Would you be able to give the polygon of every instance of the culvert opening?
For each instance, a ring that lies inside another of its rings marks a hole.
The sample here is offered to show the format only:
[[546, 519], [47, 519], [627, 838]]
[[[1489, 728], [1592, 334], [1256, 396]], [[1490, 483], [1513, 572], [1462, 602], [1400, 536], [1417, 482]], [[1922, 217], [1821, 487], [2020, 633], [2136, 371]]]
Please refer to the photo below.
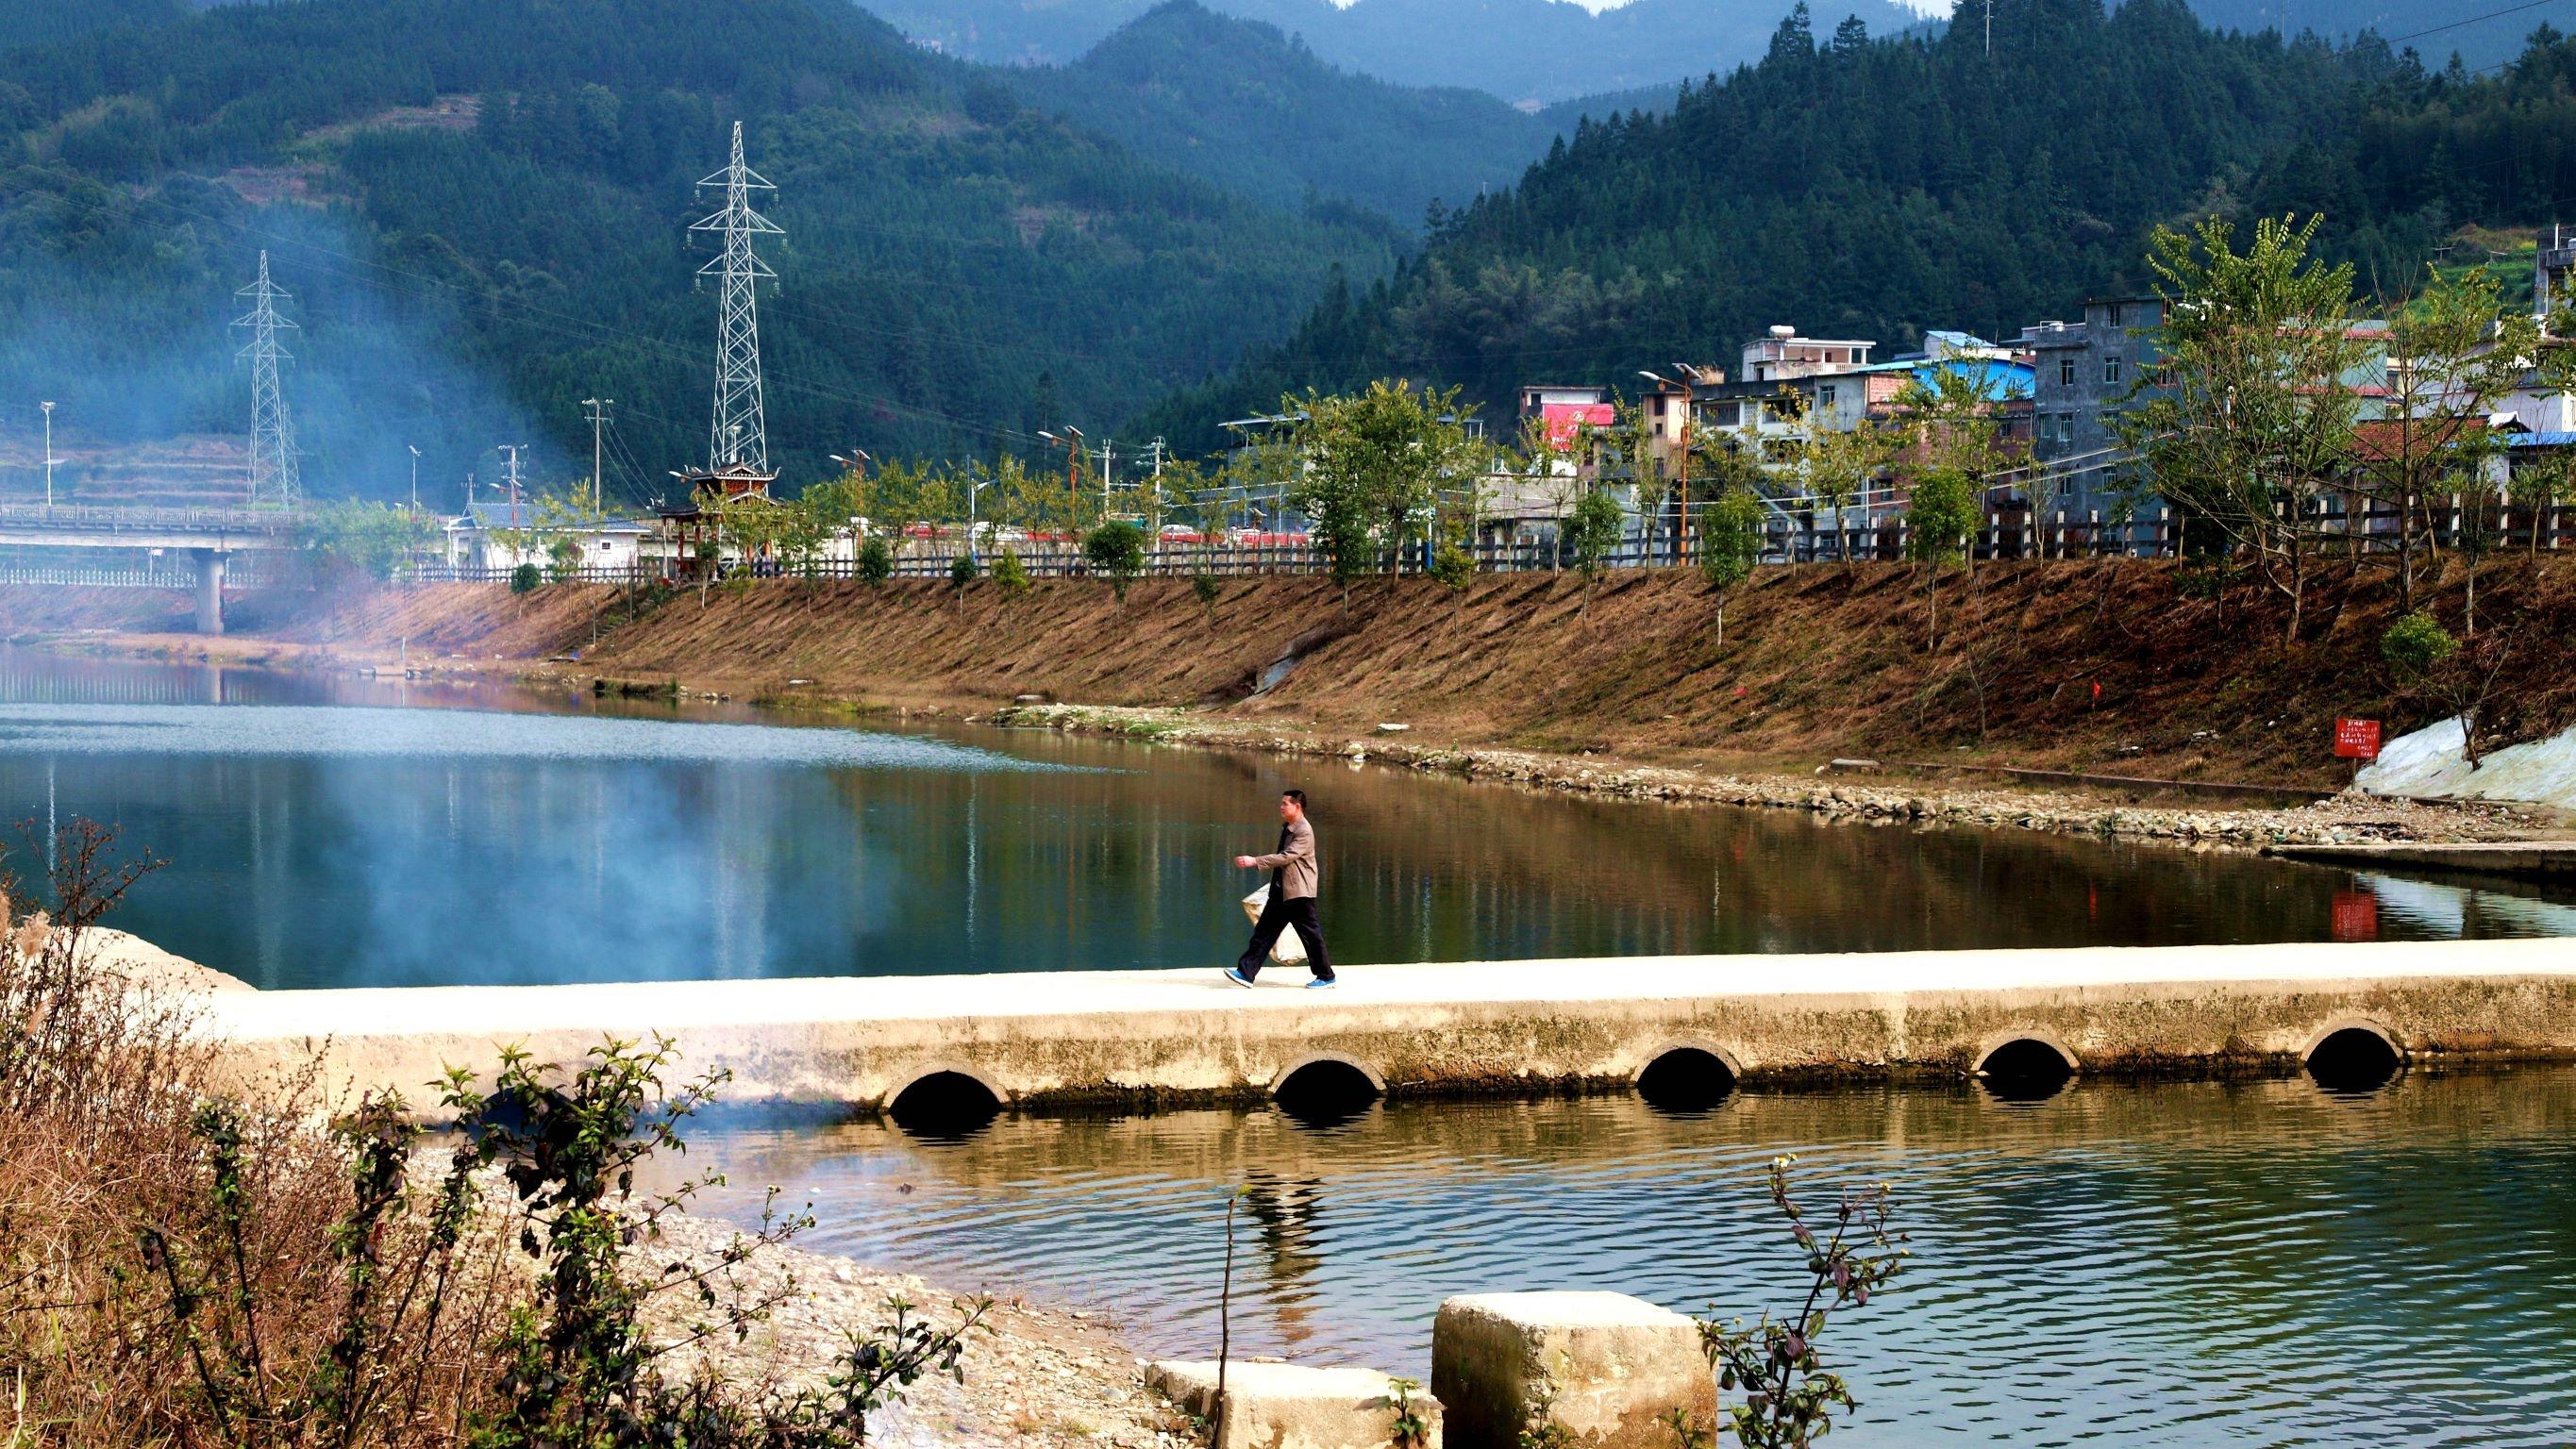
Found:
[[1649, 1105], [1665, 1111], [1688, 1112], [1705, 1111], [1719, 1104], [1736, 1086], [1736, 1078], [1723, 1059], [1708, 1050], [1686, 1047], [1666, 1051], [1652, 1060], [1637, 1079], [1637, 1092]]
[[1334, 1060], [1318, 1060], [1296, 1068], [1274, 1089], [1274, 1099], [1282, 1113], [1311, 1125], [1332, 1125], [1347, 1121], [1366, 1111], [1380, 1097], [1380, 1089], [1367, 1073], [1351, 1063]]
[[943, 1071], [924, 1076], [904, 1088], [889, 1106], [888, 1113], [898, 1127], [912, 1135], [933, 1139], [958, 1140], [987, 1126], [1000, 1111], [1003, 1104], [993, 1092], [981, 1082], [963, 1073]]
[[2023, 1102], [2045, 1100], [2064, 1088], [2075, 1073], [2060, 1050], [2035, 1038], [2021, 1038], [2006, 1042], [1988, 1055], [1977, 1071], [1987, 1090], [2001, 1100]]
[[2367, 1028], [2349, 1027], [2330, 1033], [2310, 1052], [2305, 1066], [2310, 1076], [2320, 1087], [2337, 1092], [2370, 1092], [2387, 1084], [2402, 1068], [2402, 1058], [2385, 1037]]

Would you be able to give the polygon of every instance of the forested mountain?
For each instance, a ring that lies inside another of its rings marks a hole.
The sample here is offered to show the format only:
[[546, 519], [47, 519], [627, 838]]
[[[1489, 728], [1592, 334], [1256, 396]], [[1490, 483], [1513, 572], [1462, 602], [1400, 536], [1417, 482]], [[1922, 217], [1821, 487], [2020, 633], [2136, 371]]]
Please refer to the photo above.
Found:
[[[1565, 0], [1207, 0], [1220, 13], [1268, 22], [1303, 41], [1328, 62], [1401, 84], [1475, 87], [1512, 101], [1552, 101], [1593, 93], [1660, 85], [1758, 60], [1785, 6], [1780, 0], [1630, 0], [1597, 14]], [[2211, 27], [2348, 40], [2370, 30], [2399, 46], [2410, 40], [2437, 65], [2455, 51], [2474, 69], [2512, 56], [2530, 19], [2552, 12], [2493, 0], [2191, 0], [2193, 10]], [[870, 0], [870, 6], [906, 33], [958, 56], [1005, 63], [1064, 63], [1147, 10], [1156, 0]], [[1828, 31], [1847, 14], [1858, 15], [1875, 35], [1892, 36], [1947, 8], [1934, 3], [1911, 8], [1888, 0], [1834, 0], [1816, 5], [1815, 24]], [[1981, 21], [1982, 5], [1969, 0], [1969, 23]]]
[[1454, 205], [1514, 183], [1557, 133], [1557, 126], [1476, 90], [1405, 88], [1337, 69], [1270, 25], [1217, 15], [1194, 0], [1169, 0], [1101, 42], [1073, 65], [1006, 71], [1025, 102], [1061, 113], [1118, 141], [1139, 155], [1278, 205], [1296, 206], [1309, 190], [1365, 205], [1413, 227], [1436, 198]]
[[[1550, 102], [1611, 91], [1658, 86], [1759, 58], [1766, 35], [1785, 9], [1782, 0], [1633, 0], [1597, 14], [1565, 0], [1359, 0], [1344, 7], [1331, 0], [1208, 0], [1219, 13], [1272, 24], [1329, 63], [1404, 85], [1475, 87], [1512, 102]], [[1158, 0], [870, 0], [869, 6], [907, 34], [957, 56], [1001, 63], [1066, 63], [1149, 9]], [[1893, 0], [1833, 0], [1825, 24], [1855, 13], [1876, 33], [1891, 34], [1923, 18]]]
[[716, 297], [692, 285], [710, 250], [684, 229], [713, 206], [691, 184], [722, 165], [730, 122], [744, 120], [751, 163], [779, 187], [759, 200], [787, 235], [763, 243], [781, 283], [761, 304], [773, 459], [810, 478], [830, 451], [979, 451], [1073, 418], [1093, 432], [1143, 400], [1234, 365], [1250, 344], [1283, 336], [1333, 274], [1381, 275], [1396, 245], [1383, 222], [1261, 207], [1023, 106], [985, 71], [927, 53], [837, 0], [303, 0], [218, 9], [148, 29], [112, 28], [0, 55], [0, 460], [33, 456], [34, 397], [59, 400], [58, 432], [82, 442], [246, 429], [248, 387], [226, 326], [263, 247], [300, 323], [286, 380], [315, 491], [402, 492], [411, 443], [427, 449], [423, 480], [448, 499], [466, 468], [493, 468], [492, 443], [548, 444], [587, 464], [580, 398], [613, 397], [629, 492], [670, 487], [665, 471], [705, 456]]
[[1427, 250], [1386, 283], [1328, 297], [1286, 346], [1221, 387], [1179, 399], [1152, 415], [1157, 428], [1202, 443], [1212, 419], [1273, 402], [1283, 390], [1401, 373], [1462, 384], [1495, 406], [1522, 380], [1618, 380], [1680, 360], [1733, 364], [1735, 349], [1769, 323], [1905, 347], [1931, 326], [2009, 337], [2028, 322], [2073, 315], [2085, 295], [2141, 284], [2145, 233], [2155, 221], [2200, 213], [2325, 209], [2341, 251], [2364, 256], [2392, 283], [2420, 267], [2429, 247], [2465, 221], [2537, 221], [2576, 195], [2576, 122], [2565, 43], [2546, 31], [2529, 57], [2499, 77], [2433, 72], [2375, 42], [2347, 48], [2207, 31], [2178, 0], [2132, 0], [2106, 15], [2096, 0], [1995, 0], [1991, 56], [1980, 28], [1874, 43], [1848, 28], [1818, 42], [1801, 9], [1779, 28], [1761, 65], [1689, 90], [1669, 115], [1586, 124], [1510, 193], [1490, 195], [1447, 220]]
[[51, 44], [102, 30], [163, 24], [184, 18], [192, 9], [186, 0], [0, 0], [0, 49]]

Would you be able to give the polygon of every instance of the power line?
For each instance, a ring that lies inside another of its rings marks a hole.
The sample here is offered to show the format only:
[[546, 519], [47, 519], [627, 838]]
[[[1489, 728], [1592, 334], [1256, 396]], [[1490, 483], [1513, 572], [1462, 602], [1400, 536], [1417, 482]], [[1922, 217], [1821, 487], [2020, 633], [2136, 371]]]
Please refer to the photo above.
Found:
[[2526, 2], [2398, 36], [2387, 38], [2385, 43], [2394, 46], [2405, 41], [2466, 26], [2495, 18], [2561, 2], [2561, 0], [2524, 0]]
[[298, 325], [278, 314], [276, 303], [289, 295], [271, 282], [268, 252], [259, 253], [257, 279], [235, 293], [253, 300], [253, 310], [231, 325], [251, 329], [252, 340], [236, 354], [252, 363], [253, 417], [250, 463], [252, 503], [270, 502], [292, 506], [297, 501], [299, 489], [293, 423], [279, 390], [278, 362], [293, 358], [277, 341], [277, 332]]

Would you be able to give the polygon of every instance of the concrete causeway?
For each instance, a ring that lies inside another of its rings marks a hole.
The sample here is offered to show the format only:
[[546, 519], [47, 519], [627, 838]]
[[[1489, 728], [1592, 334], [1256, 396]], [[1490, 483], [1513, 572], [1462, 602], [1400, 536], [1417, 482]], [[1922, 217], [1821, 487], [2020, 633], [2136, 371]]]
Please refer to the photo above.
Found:
[[673, 1036], [686, 1069], [730, 1068], [726, 1101], [881, 1109], [926, 1082], [1026, 1105], [1241, 1099], [1334, 1084], [1406, 1095], [1604, 1088], [1636, 1081], [1655, 1063], [1743, 1080], [1815, 1077], [1961, 1077], [2016, 1054], [2102, 1075], [2294, 1071], [2331, 1038], [2381, 1041], [2412, 1063], [2576, 1056], [2576, 940], [2544, 940], [1614, 958], [1348, 967], [1334, 992], [1303, 991], [1303, 972], [1274, 970], [1251, 992], [1226, 984], [1215, 969], [217, 993], [207, 1004], [208, 1026], [242, 1070], [285, 1066], [317, 1050], [335, 1087], [396, 1087], [418, 1104], [449, 1063], [485, 1068], [505, 1044], [568, 1062], [610, 1037]]

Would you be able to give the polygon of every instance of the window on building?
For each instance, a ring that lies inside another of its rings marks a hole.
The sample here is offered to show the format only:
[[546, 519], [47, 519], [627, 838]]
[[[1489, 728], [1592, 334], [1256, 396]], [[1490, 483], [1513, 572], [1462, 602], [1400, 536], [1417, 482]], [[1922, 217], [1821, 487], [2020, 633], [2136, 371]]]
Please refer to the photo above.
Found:
[[1741, 404], [1736, 402], [1725, 402], [1715, 405], [1711, 412], [1712, 421], [1715, 426], [1731, 428], [1741, 425]]
[[2105, 385], [2117, 385], [2122, 379], [2122, 360], [2119, 356], [2113, 355], [2103, 358], [2103, 381]]
[[2116, 301], [2109, 304], [2107, 310], [2107, 321], [2109, 326], [2116, 328], [2122, 326], [2124, 321], [2124, 310], [2122, 304]]
[[2076, 360], [2071, 356], [2060, 358], [2059, 378], [2061, 387], [2073, 387], [2076, 381]]
[[1818, 388], [1818, 402], [1820, 406], [1832, 406], [1837, 402], [1838, 388], [1836, 384], [1820, 384]]

